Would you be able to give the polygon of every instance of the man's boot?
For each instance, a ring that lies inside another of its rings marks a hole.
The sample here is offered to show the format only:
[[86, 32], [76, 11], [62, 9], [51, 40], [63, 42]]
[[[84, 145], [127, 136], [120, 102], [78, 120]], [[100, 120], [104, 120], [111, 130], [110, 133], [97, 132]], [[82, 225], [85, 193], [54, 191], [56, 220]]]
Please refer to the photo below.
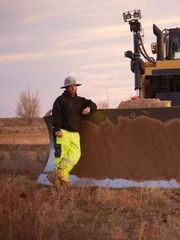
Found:
[[49, 173], [47, 176], [47, 179], [55, 186], [59, 185], [63, 182], [61, 180], [62, 176], [61, 178], [61, 174], [59, 170], [60, 169], [55, 168], [57, 169], [54, 169], [54, 171]]

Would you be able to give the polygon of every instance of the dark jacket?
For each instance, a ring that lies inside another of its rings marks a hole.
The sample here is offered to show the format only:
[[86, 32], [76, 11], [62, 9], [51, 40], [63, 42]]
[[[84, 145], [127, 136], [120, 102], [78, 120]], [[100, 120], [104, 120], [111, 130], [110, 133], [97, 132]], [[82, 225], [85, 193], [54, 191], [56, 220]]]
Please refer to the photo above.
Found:
[[52, 113], [53, 121], [53, 127], [55, 132], [61, 130], [59, 129], [63, 129], [74, 132], [78, 132], [80, 129], [81, 124], [83, 115], [82, 114], [83, 109], [87, 108], [85, 107], [90, 107], [91, 111], [93, 111], [97, 109], [97, 107], [95, 103], [90, 100], [87, 99], [76, 95], [72, 98], [66, 90], [65, 90], [63, 94], [58, 97], [55, 101], [53, 105]]

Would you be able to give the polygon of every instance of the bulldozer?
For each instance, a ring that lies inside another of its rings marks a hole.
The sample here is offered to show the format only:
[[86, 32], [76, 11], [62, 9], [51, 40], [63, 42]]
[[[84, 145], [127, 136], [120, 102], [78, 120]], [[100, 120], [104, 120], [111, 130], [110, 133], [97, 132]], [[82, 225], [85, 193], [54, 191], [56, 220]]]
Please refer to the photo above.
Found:
[[[134, 75], [134, 88], [136, 91], [136, 97], [128, 101], [138, 106], [128, 105], [110, 109], [98, 109], [83, 118], [82, 128], [80, 132], [82, 154], [78, 163], [71, 172], [70, 178], [70, 182], [76, 186], [96, 186], [116, 188], [129, 187], [137, 186], [138, 187], [150, 186], [165, 187], [180, 187], [180, 163], [179, 159], [180, 153], [180, 61], [180, 28], [165, 29], [162, 31], [153, 23], [153, 31], [157, 41], [151, 44], [152, 54], [156, 54], [156, 59], [149, 57], [144, 47], [142, 29], [140, 20], [141, 16], [140, 9], [123, 13], [124, 21], [129, 23], [131, 32], [133, 33], [133, 43], [134, 47], [133, 51], [127, 50], [124, 56], [130, 59], [130, 69]], [[47, 185], [51, 184], [46, 177], [49, 172], [53, 170], [54, 166], [54, 141], [52, 127], [52, 115], [43, 117], [48, 129], [50, 140], [50, 147], [48, 160], [43, 172], [36, 182]], [[144, 102], [145, 104], [147, 99], [149, 105], [138, 105], [137, 102]], [[151, 105], [151, 100], [158, 101], [157, 106]], [[166, 105], [158, 105], [160, 102]]]
[[[131, 59], [131, 69], [134, 73], [135, 77], [135, 90], [139, 91], [140, 98], [157, 98], [161, 100], [168, 100], [172, 102], [172, 106], [180, 106], [180, 28], [165, 29], [162, 31], [153, 23], [153, 31], [156, 37], [156, 42], [152, 43], [151, 46], [152, 53], [157, 55], [156, 60], [148, 55], [144, 47], [143, 40], [141, 34], [141, 24], [139, 20], [141, 16], [140, 10], [133, 13], [128, 12], [124, 14], [124, 20], [129, 22], [131, 32], [133, 32], [134, 42], [134, 52], [130, 51], [125, 52], [125, 56]], [[146, 61], [145, 63], [141, 58], [141, 54]], [[134, 18], [131, 16], [135, 16]]]

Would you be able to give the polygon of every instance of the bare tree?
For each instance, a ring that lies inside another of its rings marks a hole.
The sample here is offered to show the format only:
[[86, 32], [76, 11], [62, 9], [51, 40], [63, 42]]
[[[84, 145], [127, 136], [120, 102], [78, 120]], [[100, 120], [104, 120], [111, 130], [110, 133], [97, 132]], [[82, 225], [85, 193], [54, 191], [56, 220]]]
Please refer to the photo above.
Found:
[[109, 108], [109, 105], [107, 101], [103, 100], [102, 101], [98, 101], [97, 105], [98, 109], [105, 109]]
[[22, 119], [26, 120], [29, 125], [31, 125], [34, 120], [38, 117], [39, 117], [40, 113], [40, 107], [41, 107], [40, 103], [39, 94], [37, 91], [34, 93], [32, 93], [29, 86], [28, 87], [27, 91], [22, 91], [20, 94], [19, 99], [17, 103], [17, 107], [15, 112], [16, 112], [17, 117], [24, 118]]

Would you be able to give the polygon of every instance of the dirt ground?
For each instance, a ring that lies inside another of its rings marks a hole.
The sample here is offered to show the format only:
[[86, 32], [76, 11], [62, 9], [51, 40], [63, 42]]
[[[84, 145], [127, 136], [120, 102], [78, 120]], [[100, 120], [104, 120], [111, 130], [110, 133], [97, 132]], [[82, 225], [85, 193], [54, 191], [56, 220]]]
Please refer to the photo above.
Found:
[[121, 101], [118, 107], [119, 108], [141, 108], [145, 107], [147, 108], [152, 107], [150, 108], [159, 107], [170, 107], [171, 105], [171, 101], [166, 100], [162, 101], [159, 99], [140, 99], [138, 98], [133, 100], [133, 99], [125, 101]]

